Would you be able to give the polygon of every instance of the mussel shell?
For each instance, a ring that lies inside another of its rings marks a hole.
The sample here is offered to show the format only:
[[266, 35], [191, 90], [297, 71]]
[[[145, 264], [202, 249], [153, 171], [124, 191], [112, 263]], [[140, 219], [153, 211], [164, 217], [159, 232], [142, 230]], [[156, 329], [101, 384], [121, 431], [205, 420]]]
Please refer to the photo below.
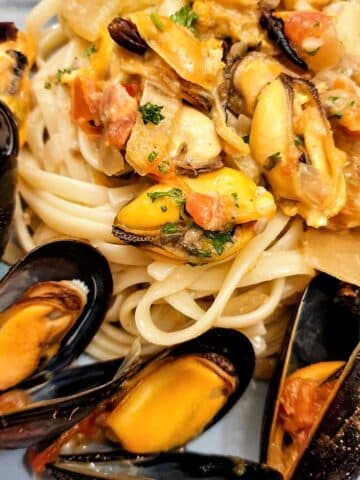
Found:
[[0, 101], [0, 258], [9, 238], [9, 234], [15, 203], [16, 181], [16, 174], [17, 158], [19, 147], [18, 129], [15, 118], [10, 110], [4, 103]]
[[336, 480], [359, 480], [360, 476], [360, 342], [343, 373], [340, 385], [335, 396], [331, 401], [293, 475], [291, 480], [305, 480], [309, 479], [325, 480], [329, 479]]
[[278, 369], [270, 385], [267, 399], [265, 404], [263, 428], [261, 443], [261, 461], [266, 462], [270, 443], [271, 431], [277, 412], [278, 405], [277, 401], [284, 379], [295, 370], [320, 362], [338, 360], [348, 361], [360, 339], [360, 317], [352, 312], [348, 305], [338, 301], [338, 295], [341, 288], [341, 282], [335, 278], [325, 274], [320, 274], [311, 281], [303, 296], [296, 316], [289, 326], [285, 339]]
[[[108, 455], [96, 454], [92, 456], [87, 455], [69, 456], [62, 456], [59, 463], [48, 466], [48, 472], [59, 480], [84, 480], [104, 478], [96, 475], [96, 468], [101, 466], [105, 470], [109, 467], [108, 472], [115, 472], [106, 477], [110, 480], [114, 480], [138, 478], [142, 479], [175, 480], [201, 479], [214, 480], [233, 480], [241, 478], [243, 480], [282, 480], [281, 474], [265, 466], [236, 457], [213, 455], [203, 455], [189, 452], [161, 454], [154, 457], [131, 458], [124, 456], [121, 452]], [[76, 461], [78, 465], [91, 463], [92, 467], [88, 469], [87, 474], [71, 472], [65, 467], [69, 466]]]
[[0, 311], [3, 311], [13, 304], [28, 289], [35, 284], [41, 282], [78, 279], [85, 283], [89, 290], [86, 304], [78, 319], [62, 341], [58, 351], [47, 363], [41, 364], [36, 372], [29, 378], [16, 387], [25, 390], [48, 379], [51, 372], [59, 371], [71, 363], [82, 353], [97, 331], [105, 315], [111, 299], [113, 286], [110, 268], [107, 261], [103, 255], [90, 245], [79, 241], [65, 240], [50, 243], [33, 250], [15, 265], [0, 282]]
[[123, 359], [113, 360], [70, 369], [55, 373], [51, 379], [38, 387], [33, 391], [28, 392], [32, 401], [39, 402], [23, 410], [5, 415], [0, 417], [0, 449], [24, 448], [32, 446], [36, 443], [54, 437], [78, 422], [92, 411], [98, 403], [115, 393], [125, 376], [120, 375], [114, 380], [115, 375], [121, 366]]
[[[250, 341], [238, 331], [228, 329], [216, 328], [195, 339], [179, 345], [150, 359], [142, 364], [134, 362], [130, 369], [120, 374], [116, 374], [115, 379], [105, 383], [116, 369], [116, 362], [105, 364], [98, 363], [87, 367], [90, 374], [94, 368], [96, 373], [104, 364], [107, 372], [102, 385], [97, 382], [102, 378], [97, 373], [93, 374], [95, 379], [94, 385], [89, 381], [86, 385], [87, 391], [83, 391], [79, 382], [86, 382], [87, 372], [82, 381], [79, 369], [69, 370], [58, 377], [54, 377], [53, 386], [46, 387], [55, 389], [55, 396], [63, 395], [65, 391], [72, 395], [68, 397], [51, 400], [38, 406], [11, 414], [0, 418], [0, 448], [17, 448], [29, 446], [41, 440], [48, 439], [68, 429], [94, 410], [102, 400], [108, 400], [119, 390], [123, 381], [137, 373], [143, 364], [145, 367], [148, 363], [164, 356], [178, 356], [191, 353], [206, 356], [209, 360], [220, 356], [224, 357], [234, 366], [234, 373], [238, 379], [238, 385], [236, 389], [228, 398], [227, 402], [214, 418], [205, 426], [205, 430], [222, 418], [240, 397], [245, 390], [253, 374], [255, 362], [254, 351]], [[59, 377], [64, 384], [63, 388], [57, 389]]]

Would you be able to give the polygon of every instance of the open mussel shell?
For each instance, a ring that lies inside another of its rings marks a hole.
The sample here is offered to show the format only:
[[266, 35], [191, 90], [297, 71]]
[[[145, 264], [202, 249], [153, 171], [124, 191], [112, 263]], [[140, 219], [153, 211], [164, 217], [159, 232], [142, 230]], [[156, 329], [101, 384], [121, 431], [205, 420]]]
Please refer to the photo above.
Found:
[[126, 374], [120, 369], [124, 359], [113, 360], [65, 370], [54, 374], [50, 380], [32, 389], [23, 391], [28, 399], [29, 403], [28, 407], [18, 411], [0, 416], [0, 449], [26, 448], [34, 445], [39, 442], [55, 436], [69, 428], [91, 412], [99, 402], [115, 393]]
[[[46, 463], [55, 459], [62, 447], [70, 442], [79, 445], [79, 433], [81, 448], [89, 450], [92, 446], [93, 437], [81, 434], [87, 431], [87, 424], [96, 422], [97, 428], [93, 433], [103, 449], [111, 450], [116, 445], [133, 454], [154, 454], [170, 450], [183, 445], [222, 418], [240, 397], [246, 388], [252, 376], [254, 368], [254, 352], [250, 341], [238, 331], [227, 329], [215, 328], [199, 337], [161, 353], [140, 365], [134, 361], [131, 372], [127, 371], [122, 375], [116, 375], [115, 379], [96, 391], [97, 403], [92, 396], [87, 404], [81, 400], [86, 396], [85, 392], [67, 400], [67, 415], [71, 414], [71, 400], [75, 414], [84, 417], [83, 410], [85, 405], [86, 414], [89, 413], [89, 405], [92, 404], [91, 412], [82, 423], [74, 426], [71, 431], [67, 431], [45, 450], [40, 452], [32, 464], [35, 471], [40, 472]], [[53, 421], [50, 405], [40, 408], [33, 416], [47, 416], [50, 429]], [[22, 417], [18, 425], [28, 421], [29, 412], [25, 410], [17, 415]], [[62, 416], [63, 405], [60, 401], [56, 406], [56, 420]], [[66, 416], [66, 422], [69, 427], [70, 419]]]
[[[324, 423], [327, 415], [330, 399], [338, 392], [333, 400], [343, 413], [342, 424], [354, 414], [347, 404], [353, 402], [356, 396], [355, 410], [359, 408], [359, 376], [351, 382], [352, 394], [345, 386], [348, 373], [357, 368], [358, 359], [354, 353], [360, 339], [360, 318], [356, 309], [357, 295], [357, 287], [345, 284], [334, 278], [324, 274], [320, 274], [312, 280], [304, 294], [296, 316], [287, 333], [278, 370], [270, 386], [268, 397], [265, 405], [261, 460], [274, 466], [274, 458], [279, 458], [281, 448], [278, 444], [280, 436], [278, 426], [280, 407], [280, 396], [283, 391], [286, 379], [293, 378], [301, 378], [315, 379], [316, 375], [319, 387], [327, 384], [330, 388], [317, 415], [315, 423], [309, 431], [309, 437], [305, 444], [293, 458], [293, 467], [287, 467], [287, 478], [298, 478], [304, 480], [308, 478], [330, 478], [339, 479], [344, 477], [338, 476], [317, 476], [310, 470], [302, 470], [302, 476], [296, 476], [296, 466], [306, 447], [312, 438], [322, 437], [321, 431], [323, 423], [317, 424], [325, 412]], [[350, 444], [346, 445], [349, 449], [353, 448], [354, 438], [359, 434], [359, 430]]]
[[4, 311], [16, 303], [22, 295], [32, 287], [42, 282], [70, 280], [78, 280], [84, 284], [88, 290], [86, 302], [80, 314], [62, 340], [56, 353], [49, 358], [47, 362], [40, 363], [36, 371], [28, 378], [15, 387], [21, 389], [27, 389], [48, 380], [52, 373], [61, 370], [72, 362], [82, 353], [97, 331], [108, 308], [111, 299], [113, 284], [110, 268], [106, 259], [94, 247], [79, 241], [65, 240], [50, 243], [33, 250], [15, 265], [0, 282], [0, 313]]
[[56, 464], [48, 465], [47, 470], [50, 475], [59, 480], [84, 480], [106, 478], [110, 480], [140, 479], [175, 480], [201, 479], [214, 480], [282, 480], [281, 474], [263, 465], [236, 457], [213, 455], [204, 455], [190, 452], [161, 454], [156, 456], [130, 458], [121, 452], [115, 452], [109, 455], [104, 454], [68, 456], [62, 456]]
[[16, 175], [17, 158], [19, 147], [18, 128], [14, 117], [11, 111], [4, 103], [0, 101], [0, 258], [9, 238], [9, 232], [15, 205]]

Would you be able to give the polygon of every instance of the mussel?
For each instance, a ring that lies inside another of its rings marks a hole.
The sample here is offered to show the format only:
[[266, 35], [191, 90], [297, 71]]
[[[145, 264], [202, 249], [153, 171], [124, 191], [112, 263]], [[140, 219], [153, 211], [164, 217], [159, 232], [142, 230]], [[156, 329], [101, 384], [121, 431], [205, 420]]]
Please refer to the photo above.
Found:
[[6, 105], [0, 101], [0, 258], [9, 238], [9, 231], [12, 219], [15, 204], [16, 172], [17, 158], [19, 146], [18, 130], [14, 116]]
[[283, 353], [283, 357], [279, 372], [271, 387], [265, 411], [262, 458], [268, 465], [281, 471], [286, 479], [357, 479], [360, 472], [360, 457], [359, 453], [360, 437], [359, 419], [360, 399], [360, 322], [357, 310], [349, 308], [349, 293], [350, 286], [345, 286], [335, 278], [322, 274], [313, 280], [304, 294], [299, 311], [290, 332]]
[[95, 249], [89, 245], [78, 241], [57, 241], [33, 250], [13, 267], [0, 283], [0, 392], [15, 387], [22, 389], [38, 385], [48, 378], [51, 373], [60, 370], [69, 364], [82, 353], [95, 334], [100, 325], [108, 307], [112, 293], [112, 279], [109, 266], [105, 258]]
[[291, 216], [299, 214], [305, 219], [308, 225], [316, 227], [326, 226], [329, 218], [336, 215], [344, 205], [346, 197], [343, 169], [346, 157], [345, 153], [336, 147], [330, 126], [320, 102], [317, 90], [310, 81], [281, 73], [277, 78], [262, 89], [255, 109], [250, 136], [250, 148], [252, 156], [261, 167], [271, 186], [278, 203], [285, 213]]
[[282, 480], [281, 474], [263, 465], [236, 457], [231, 457], [216, 455], [203, 455], [191, 452], [179, 453], [168, 453], [155, 456], [130, 458], [122, 452], [114, 452], [110, 454], [80, 455], [62, 455], [55, 464], [48, 465], [47, 472], [58, 480], [81, 480], [106, 478], [113, 480], [138, 478], [142, 479], [175, 480], [205, 479], [212, 480], [235, 480], [240, 478], [244, 480]]
[[[88, 449], [95, 443], [103, 445], [102, 449], [111, 449], [112, 445], [120, 445], [123, 450], [136, 454], [155, 454], [171, 450], [185, 444], [220, 419], [234, 405], [246, 388], [252, 376], [254, 367], [254, 351], [248, 339], [239, 332], [232, 330], [216, 328], [195, 339], [175, 347], [143, 363], [119, 382], [119, 377], [98, 390], [98, 402], [93, 404], [93, 411], [80, 422], [64, 433], [46, 449], [38, 454], [32, 463], [34, 470], [39, 473], [49, 461], [55, 460], [64, 445], [80, 446], [81, 450]], [[78, 399], [84, 397], [84, 392], [72, 398], [73, 409], [80, 410]], [[24, 409], [21, 417], [26, 418], [27, 413]], [[50, 417], [51, 405], [46, 412]], [[114, 394], [114, 383], [117, 389]]]
[[218, 261], [236, 254], [255, 234], [255, 224], [257, 220], [271, 218], [275, 211], [275, 204], [272, 195], [262, 187], [258, 186], [241, 172], [230, 168], [225, 167], [213, 172], [203, 174], [194, 179], [184, 178], [180, 186], [160, 184], [154, 185], [146, 190], [137, 198], [121, 209], [115, 220], [113, 228], [113, 235], [130, 244], [139, 245], [153, 253], [193, 264]]

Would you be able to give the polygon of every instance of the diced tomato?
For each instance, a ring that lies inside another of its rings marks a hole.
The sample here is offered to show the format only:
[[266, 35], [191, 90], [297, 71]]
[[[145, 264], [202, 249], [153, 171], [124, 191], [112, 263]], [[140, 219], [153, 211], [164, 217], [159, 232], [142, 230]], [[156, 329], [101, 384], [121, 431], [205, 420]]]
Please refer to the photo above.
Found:
[[285, 18], [284, 33], [289, 40], [300, 45], [303, 40], [307, 38], [322, 38], [332, 24], [332, 19], [331, 17], [320, 12], [310, 12], [305, 11], [301, 12], [294, 12]]
[[223, 204], [219, 195], [210, 195], [194, 192], [189, 192], [186, 197], [186, 209], [193, 219], [196, 224], [206, 230], [223, 230], [227, 225], [229, 221], [227, 210]]
[[102, 94], [101, 90], [95, 81], [84, 77], [77, 77], [72, 84], [71, 94], [72, 116], [74, 120], [84, 132], [90, 135], [100, 135], [102, 130], [101, 124], [101, 120], [99, 106], [99, 100]]
[[133, 83], [131, 84], [122, 84], [123, 86], [126, 90], [130, 96], [135, 97], [137, 96], [139, 88], [137, 84]]
[[105, 88], [102, 99], [102, 119], [104, 123], [107, 138], [110, 144], [119, 149], [124, 146], [136, 121], [138, 113], [138, 104], [135, 98], [129, 94], [127, 88], [116, 83]]

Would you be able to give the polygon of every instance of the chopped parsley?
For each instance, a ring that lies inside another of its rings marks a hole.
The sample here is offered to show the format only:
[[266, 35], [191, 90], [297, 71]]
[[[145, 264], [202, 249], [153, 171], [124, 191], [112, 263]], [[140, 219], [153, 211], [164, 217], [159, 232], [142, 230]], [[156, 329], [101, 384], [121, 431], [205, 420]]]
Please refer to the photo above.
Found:
[[190, 5], [186, 5], [179, 10], [177, 12], [170, 16], [170, 18], [173, 22], [183, 26], [194, 32], [194, 24], [197, 22], [198, 18], [197, 14], [193, 11]]
[[164, 174], [168, 172], [170, 168], [169, 162], [165, 160], [158, 165], [158, 169], [161, 174]]
[[51, 89], [52, 85], [50, 81], [45, 81], [44, 86], [44, 88], [48, 90]]
[[150, 162], [148, 163], [152, 163], [158, 155], [158, 152], [154, 150], [148, 155], [147, 160]]
[[333, 103], [335, 103], [339, 98], [339, 96], [330, 96], [326, 99], [329, 101]]
[[162, 22], [157, 14], [153, 13], [150, 16], [151, 21], [152, 21], [156, 28], [160, 31], [164, 31], [164, 26], [163, 22]]
[[63, 75], [67, 74], [71, 74], [74, 69], [75, 68], [65, 68], [63, 69], [58, 69], [56, 73], [55, 78], [57, 83], [61, 83]]
[[162, 108], [163, 110], [163, 106], [157, 105], [150, 102], [148, 102], [138, 108], [138, 111], [141, 113], [144, 124], [152, 123], [156, 125], [160, 123], [165, 118], [161, 113]]
[[349, 107], [353, 107], [355, 104], [355, 100], [353, 100], [349, 103]]
[[295, 135], [294, 143], [297, 148], [301, 147], [302, 145], [303, 147], [304, 141], [303, 137], [299, 135]]
[[154, 202], [160, 198], [167, 197], [173, 198], [174, 199], [177, 206], [182, 206], [185, 202], [185, 197], [183, 191], [177, 188], [173, 188], [173, 189], [167, 191], [149, 192], [147, 194], [148, 197]]
[[268, 161], [266, 165], [265, 164], [265, 169], [269, 171], [273, 169], [280, 160], [281, 159], [281, 155], [280, 152], [276, 152], [269, 156], [268, 157]]
[[161, 232], [164, 235], [170, 235], [175, 234], [178, 232], [178, 228], [177, 224], [168, 222], [162, 227]]
[[166, 211], [167, 213], [168, 208], [167, 210], [167, 206], [164, 205], [160, 207], [161, 211], [165, 213]]
[[85, 56], [89, 58], [90, 57], [95, 53], [97, 52], [97, 46], [95, 44], [91, 44], [86, 50], [85, 52]]
[[244, 143], [249, 144], [249, 135], [246, 135], [242, 136], [242, 139]]
[[233, 240], [230, 232], [206, 232], [206, 236], [210, 239], [212, 243], [214, 248], [218, 255], [222, 255], [224, 252], [226, 243], [233, 243]]
[[212, 256], [210, 251], [203, 250], [197, 249], [193, 249], [190, 251], [190, 255], [198, 257], [207, 258], [211, 257]]

